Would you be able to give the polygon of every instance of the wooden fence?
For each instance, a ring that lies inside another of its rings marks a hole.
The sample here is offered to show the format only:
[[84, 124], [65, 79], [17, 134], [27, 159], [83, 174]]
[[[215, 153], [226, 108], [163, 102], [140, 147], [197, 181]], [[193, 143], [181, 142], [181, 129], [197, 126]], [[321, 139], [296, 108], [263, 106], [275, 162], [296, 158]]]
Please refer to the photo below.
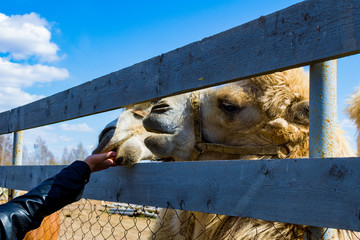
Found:
[[[360, 53], [360, 0], [309, 0], [252, 21], [229, 30], [107, 75], [54, 95], [0, 114], [0, 135], [81, 117], [123, 107], [129, 104], [136, 103], [239, 80], [290, 68], [309, 65], [315, 66], [321, 62]], [[268, 220], [360, 231], [360, 170], [360, 158], [334, 159], [303, 159], [214, 161], [203, 162], [147, 163], [137, 165], [131, 169], [119, 167], [93, 174], [84, 194], [86, 198], [133, 203], [212, 213], [243, 216]], [[56, 173], [64, 166], [0, 166], [0, 187], [27, 190]]]

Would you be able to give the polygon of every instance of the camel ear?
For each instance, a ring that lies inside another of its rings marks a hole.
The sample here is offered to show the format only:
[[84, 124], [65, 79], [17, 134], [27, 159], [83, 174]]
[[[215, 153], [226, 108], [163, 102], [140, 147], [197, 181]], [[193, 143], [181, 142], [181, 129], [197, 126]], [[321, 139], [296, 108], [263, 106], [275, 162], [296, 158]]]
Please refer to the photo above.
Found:
[[295, 123], [304, 124], [309, 124], [309, 102], [308, 100], [304, 100], [306, 101], [297, 102], [292, 105], [289, 110], [290, 117], [291, 115]]

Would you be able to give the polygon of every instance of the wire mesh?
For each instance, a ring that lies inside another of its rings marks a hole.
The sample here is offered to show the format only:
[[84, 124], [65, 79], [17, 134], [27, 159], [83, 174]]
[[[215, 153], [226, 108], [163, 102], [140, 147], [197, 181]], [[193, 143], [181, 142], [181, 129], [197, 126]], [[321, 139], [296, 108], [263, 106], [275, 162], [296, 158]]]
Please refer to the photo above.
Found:
[[[164, 239], [184, 240], [191, 239], [203, 240], [212, 239], [284, 239], [288, 240], [299, 239], [304, 239], [307, 228], [306, 226], [296, 225], [289, 229], [284, 230], [284, 224], [276, 222], [268, 222], [262, 220], [247, 218], [241, 218], [222, 215], [176, 210], [169, 203], [167, 208], [161, 209], [153, 207], [132, 204], [108, 202], [86, 199], [82, 199], [65, 207], [59, 211], [45, 218], [39, 228], [29, 232], [24, 239], [26, 240], [35, 239], [43, 239], [47, 240], [60, 239], [127, 239], [131, 240], [136, 239], [151, 239], [155, 240]], [[246, 237], [243, 236], [239, 238], [239, 232], [240, 228], [249, 233]], [[0, 204], [6, 203], [8, 199], [0, 198]], [[323, 236], [311, 236], [315, 239], [321, 239]], [[264, 228], [264, 222], [266, 222], [268, 227]], [[354, 239], [359, 239], [356, 235]]]
[[140, 206], [128, 204], [111, 203], [94, 200], [83, 199], [80, 201], [67, 206], [61, 210], [61, 224], [59, 236], [59, 239], [148, 239], [152, 235], [151, 228], [152, 224], [154, 224], [157, 213], [156, 208], [152, 209], [152, 212], [149, 212], [150, 208], [145, 206]]

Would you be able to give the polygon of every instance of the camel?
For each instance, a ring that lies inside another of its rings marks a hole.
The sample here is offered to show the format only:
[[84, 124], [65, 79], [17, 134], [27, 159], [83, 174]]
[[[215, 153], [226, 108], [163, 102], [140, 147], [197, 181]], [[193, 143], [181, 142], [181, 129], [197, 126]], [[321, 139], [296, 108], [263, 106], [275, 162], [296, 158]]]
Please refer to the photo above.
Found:
[[[162, 158], [171, 158], [175, 161], [204, 160], [261, 159], [295, 158], [308, 157], [309, 150], [309, 80], [302, 68], [289, 70], [252, 78], [223, 86], [175, 96], [162, 99], [152, 107], [151, 113], [144, 118], [143, 123], [146, 130], [153, 133], [145, 139], [145, 145], [156, 155]], [[160, 212], [160, 217], [156, 224], [153, 239], [244, 239], [304, 239], [305, 235], [308, 230], [307, 226], [245, 218], [168, 209], [164, 209]], [[355, 155], [340, 130], [337, 131], [337, 156], [343, 158]], [[345, 230], [336, 230], [338, 239], [360, 239], [360, 234]]]
[[150, 102], [138, 104], [129, 106], [122, 112], [118, 118], [108, 124], [99, 135], [99, 142], [97, 147], [93, 150], [93, 154], [107, 152], [114, 149], [117, 153], [116, 162], [121, 165], [130, 167], [141, 160], [155, 160], [155, 155], [150, 152], [148, 148], [144, 145], [144, 139], [150, 135], [143, 127], [142, 120], [150, 111], [152, 103]]
[[346, 110], [350, 118], [355, 121], [358, 130], [357, 145], [357, 156], [360, 156], [360, 137], [359, 133], [360, 127], [360, 89], [359, 89], [354, 93], [353, 93], [349, 101], [349, 105], [347, 106]]

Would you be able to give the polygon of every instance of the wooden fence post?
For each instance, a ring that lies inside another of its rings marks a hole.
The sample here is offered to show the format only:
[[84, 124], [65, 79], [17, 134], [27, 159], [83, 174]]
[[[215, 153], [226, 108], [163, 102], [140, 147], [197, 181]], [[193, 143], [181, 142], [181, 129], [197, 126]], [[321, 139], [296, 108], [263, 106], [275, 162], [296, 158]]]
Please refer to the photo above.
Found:
[[[323, 158], [336, 157], [336, 123], [337, 119], [336, 114], [337, 78], [337, 64], [336, 60], [333, 60], [310, 65], [310, 113], [309, 132], [310, 130], [309, 155], [310, 158]], [[335, 236], [336, 230], [317, 227], [310, 227], [310, 231], [306, 237], [307, 240], [320, 239], [328, 240]]]
[[[23, 146], [23, 131], [18, 131], [13, 133], [13, 148], [12, 165], [22, 165]], [[14, 198], [20, 195], [20, 191], [19, 190], [11, 189], [9, 191], [8, 199], [9, 201]]]

